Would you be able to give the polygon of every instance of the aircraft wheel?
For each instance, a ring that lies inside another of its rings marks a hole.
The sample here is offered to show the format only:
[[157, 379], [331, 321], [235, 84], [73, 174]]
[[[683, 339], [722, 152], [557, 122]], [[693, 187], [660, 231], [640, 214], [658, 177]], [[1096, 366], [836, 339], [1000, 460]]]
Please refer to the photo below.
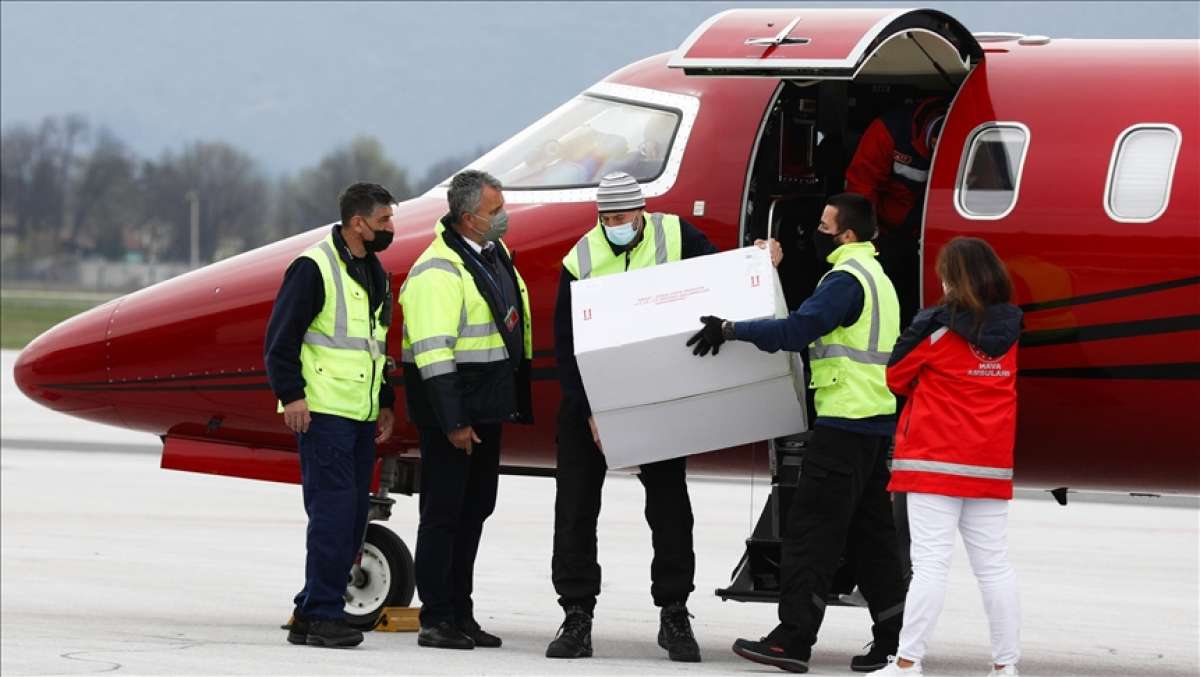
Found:
[[350, 575], [345, 596], [345, 613], [347, 622], [356, 629], [367, 630], [373, 628], [384, 607], [393, 606], [407, 606], [412, 602], [415, 586], [414, 566], [411, 552], [402, 539], [389, 529], [379, 524], [371, 523], [367, 529], [360, 566]]

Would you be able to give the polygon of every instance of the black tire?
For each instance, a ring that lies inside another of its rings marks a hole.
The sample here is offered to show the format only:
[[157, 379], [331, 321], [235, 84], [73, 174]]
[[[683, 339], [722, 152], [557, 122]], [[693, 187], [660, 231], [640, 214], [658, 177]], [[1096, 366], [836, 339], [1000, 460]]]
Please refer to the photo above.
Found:
[[368, 630], [374, 627], [383, 609], [389, 606], [408, 606], [412, 600], [415, 588], [414, 564], [410, 550], [399, 536], [383, 525], [372, 523], [367, 526], [361, 568], [365, 576], [356, 586], [353, 582], [347, 587], [346, 620], [351, 626], [361, 630]]

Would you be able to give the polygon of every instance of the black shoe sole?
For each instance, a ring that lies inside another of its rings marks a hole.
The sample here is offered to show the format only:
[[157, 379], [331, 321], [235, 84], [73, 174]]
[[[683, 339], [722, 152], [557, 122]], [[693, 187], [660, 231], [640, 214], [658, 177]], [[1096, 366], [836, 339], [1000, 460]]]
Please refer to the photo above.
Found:
[[737, 655], [753, 662], [778, 668], [787, 671], [795, 673], [808, 673], [808, 666], [807, 662], [796, 659], [783, 659], [771, 656], [756, 653], [734, 646], [731, 650]]
[[306, 645], [308, 636], [307, 633], [301, 633], [294, 631], [289, 631], [287, 638], [288, 642], [294, 645]]
[[580, 649], [578, 652], [573, 653], [557, 652], [552, 652], [549, 648], [545, 655], [547, 658], [558, 659], [565, 659], [588, 658], [593, 657], [593, 649], [589, 647]]
[[323, 648], [351, 648], [357, 646], [362, 643], [363, 639], [361, 636], [356, 638], [351, 637], [335, 639], [324, 638], [317, 635], [309, 634], [306, 640], [306, 645]]
[[857, 665], [851, 664], [850, 669], [855, 672], [864, 673], [872, 672], [886, 667], [888, 663], [884, 662], [870, 665]]
[[443, 649], [464, 650], [473, 650], [476, 646], [473, 644], [447, 643], [443, 642], [435, 642], [418, 638], [418, 645], [422, 647]]

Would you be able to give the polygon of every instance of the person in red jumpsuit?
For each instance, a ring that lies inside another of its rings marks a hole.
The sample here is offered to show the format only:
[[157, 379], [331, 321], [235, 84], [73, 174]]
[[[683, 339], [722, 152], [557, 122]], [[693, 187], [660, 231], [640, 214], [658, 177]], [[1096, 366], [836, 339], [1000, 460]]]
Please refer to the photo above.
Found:
[[901, 308], [901, 328], [908, 326], [920, 305], [919, 245], [925, 193], [933, 153], [947, 110], [946, 99], [939, 97], [932, 97], [885, 113], [870, 124], [861, 139], [846, 173], [846, 191], [866, 196], [874, 205], [880, 231], [876, 242], [880, 263], [896, 288]]

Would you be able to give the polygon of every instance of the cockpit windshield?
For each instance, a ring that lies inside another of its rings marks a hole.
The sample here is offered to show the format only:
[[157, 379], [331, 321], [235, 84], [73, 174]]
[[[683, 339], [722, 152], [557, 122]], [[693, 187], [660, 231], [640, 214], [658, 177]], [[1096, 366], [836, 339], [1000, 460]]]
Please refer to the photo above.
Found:
[[539, 190], [596, 186], [603, 175], [616, 171], [626, 171], [641, 182], [653, 180], [663, 172], [671, 145], [680, 121], [680, 113], [674, 110], [584, 94], [569, 102], [473, 163], [470, 168], [486, 171], [498, 178], [507, 190]]

